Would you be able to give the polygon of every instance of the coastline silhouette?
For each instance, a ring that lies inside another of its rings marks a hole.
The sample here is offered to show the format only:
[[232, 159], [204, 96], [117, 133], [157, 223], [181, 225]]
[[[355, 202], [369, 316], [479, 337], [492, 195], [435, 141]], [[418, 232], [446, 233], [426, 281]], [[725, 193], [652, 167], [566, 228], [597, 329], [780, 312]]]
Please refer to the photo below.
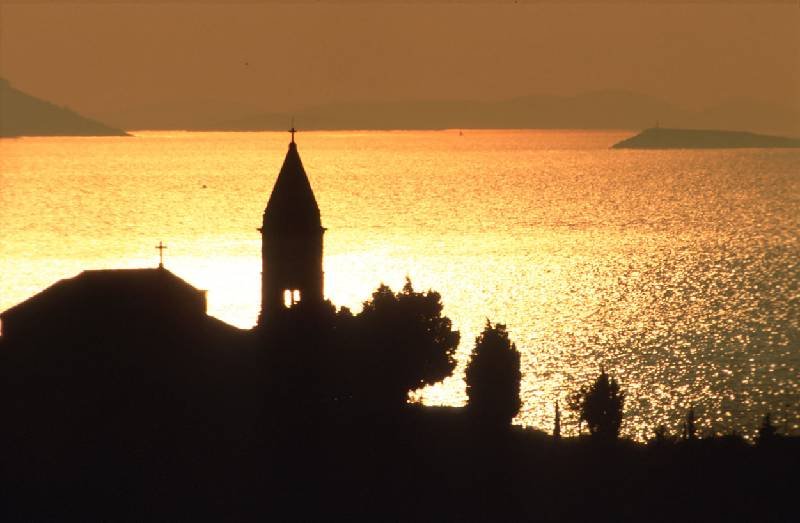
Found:
[[[655, 118], [668, 116], [671, 123], [685, 127], [655, 136], [649, 128], [642, 138], [620, 143], [620, 147], [667, 148], [736, 147], [796, 147], [800, 129], [800, 116], [795, 108], [742, 99], [709, 106], [701, 111], [691, 110], [660, 98], [620, 89], [607, 89], [583, 92], [572, 96], [535, 94], [496, 101], [436, 99], [417, 101], [327, 103], [310, 106], [295, 113], [305, 122], [306, 130], [434, 130], [457, 129], [642, 129]], [[14, 88], [8, 79], [0, 78], [0, 137], [43, 136], [130, 136], [126, 130], [252, 131], [281, 131], [290, 115], [279, 112], [262, 112], [258, 107], [224, 103], [218, 108], [213, 100], [190, 102], [183, 100], [144, 106], [119, 108], [115, 111], [105, 111], [104, 122], [85, 117], [67, 107], [62, 107]], [[785, 135], [792, 138], [783, 138], [772, 134]]]
[[2, 486], [6, 520], [55, 519], [250, 519], [309, 520], [356, 519], [427, 520], [579, 520], [640, 521], [644, 519], [782, 520], [794, 513], [795, 470], [784, 465], [800, 455], [799, 438], [782, 437], [765, 415], [757, 445], [748, 445], [740, 436], [697, 436], [693, 409], [689, 411], [682, 438], [659, 428], [650, 445], [618, 439], [628, 395], [605, 368], [591, 385], [575, 384], [574, 407], [592, 435], [562, 436], [560, 417], [553, 436], [510, 424], [520, 408], [521, 357], [503, 324], [489, 322], [475, 343], [467, 370], [468, 404], [463, 408], [409, 405], [408, 392], [451, 376], [461, 335], [443, 313], [441, 296], [433, 290], [418, 292], [409, 279], [399, 292], [381, 284], [357, 314], [323, 300], [323, 228], [317, 202], [301, 161], [293, 130], [288, 152], [262, 217], [262, 309], [256, 328], [243, 332], [207, 315], [205, 295], [160, 264], [158, 268], [87, 271], [57, 283], [0, 315], [4, 332], [0, 340]]
[[29, 95], [11, 86], [8, 80], [0, 77], [0, 137], [39, 136], [130, 136], [124, 131], [104, 124], [80, 115], [66, 107], [59, 107], [49, 102]]
[[712, 130], [684, 129], [671, 129], [657, 127], [645, 129], [637, 135], [614, 144], [611, 148], [618, 149], [698, 149], [721, 148], [795, 148], [800, 147], [800, 139], [743, 132]]

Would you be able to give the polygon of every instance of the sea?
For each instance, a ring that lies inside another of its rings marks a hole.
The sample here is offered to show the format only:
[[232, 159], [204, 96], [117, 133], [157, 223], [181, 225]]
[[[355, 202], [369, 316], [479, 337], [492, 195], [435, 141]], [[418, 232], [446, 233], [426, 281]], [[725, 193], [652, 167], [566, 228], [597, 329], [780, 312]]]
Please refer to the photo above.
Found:
[[[409, 400], [434, 405], [464, 405], [466, 398], [462, 373], [477, 336], [488, 321], [505, 324], [521, 355], [523, 407], [514, 423], [551, 432], [557, 401], [563, 416], [562, 434], [577, 434], [578, 417], [567, 409], [568, 398], [605, 368], [626, 393], [622, 433], [643, 442], [661, 425], [677, 436], [688, 409], [694, 408], [701, 436], [735, 432], [751, 440], [764, 413], [770, 412], [780, 432], [800, 433], [800, 149], [663, 150], [612, 150], [609, 146], [634, 134], [627, 131], [517, 130], [446, 130], [432, 131], [299, 132], [295, 138], [326, 226], [324, 255], [325, 295], [335, 304], [357, 311], [381, 282], [399, 290], [408, 276], [416, 289], [440, 292], [445, 313], [461, 333], [458, 367], [450, 379], [412, 394]], [[208, 293], [208, 313], [243, 329], [253, 327], [260, 307], [260, 219], [290, 141], [288, 133], [153, 132], [135, 132], [133, 137], [55, 137], [0, 139], [0, 312], [85, 269], [157, 267], [162, 240], [166, 268]]]

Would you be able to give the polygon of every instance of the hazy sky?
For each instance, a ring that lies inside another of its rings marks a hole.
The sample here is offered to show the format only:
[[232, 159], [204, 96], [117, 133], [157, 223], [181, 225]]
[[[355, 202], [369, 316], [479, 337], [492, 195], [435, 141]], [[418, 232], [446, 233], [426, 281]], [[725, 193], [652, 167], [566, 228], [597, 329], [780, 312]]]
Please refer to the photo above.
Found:
[[0, 73], [20, 89], [92, 115], [110, 114], [121, 107], [207, 100], [280, 111], [331, 101], [450, 99], [493, 100], [529, 94], [573, 94], [597, 89], [620, 88], [655, 96], [692, 108], [740, 97], [800, 107], [800, 7], [795, 2], [769, 5], [729, 2], [691, 4], [595, 2], [591, 4], [499, 3], [380, 4], [323, 2], [302, 4], [260, 3], [230, 5], [149, 3], [102, 5], [91, 3], [26, 5], [3, 3], [0, 7]]

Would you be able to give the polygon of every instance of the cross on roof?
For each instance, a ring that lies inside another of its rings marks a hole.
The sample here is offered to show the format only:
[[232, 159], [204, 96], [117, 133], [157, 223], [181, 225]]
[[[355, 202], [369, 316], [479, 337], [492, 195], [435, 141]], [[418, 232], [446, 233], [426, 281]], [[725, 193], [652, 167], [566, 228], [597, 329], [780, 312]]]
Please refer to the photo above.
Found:
[[160, 241], [158, 245], [155, 248], [160, 251], [159, 252], [159, 268], [163, 268], [163, 250], [167, 248], [168, 247], [162, 243], [164, 242]]
[[294, 126], [294, 117], [292, 117], [291, 124], [291, 128], [289, 131], [291, 134], [291, 143], [295, 143], [295, 141], [294, 136], [297, 131]]

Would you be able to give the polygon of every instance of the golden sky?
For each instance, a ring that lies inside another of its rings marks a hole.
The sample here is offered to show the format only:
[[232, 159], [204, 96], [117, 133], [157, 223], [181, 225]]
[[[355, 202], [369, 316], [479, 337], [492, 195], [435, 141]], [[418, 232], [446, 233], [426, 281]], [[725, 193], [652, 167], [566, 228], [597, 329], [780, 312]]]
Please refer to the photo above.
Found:
[[800, 108], [800, 9], [795, 2], [770, 4], [723, 2], [677, 4], [673, 2], [561, 4], [532, 2], [458, 3], [395, 3], [323, 2], [295, 4], [261, 2], [230, 5], [185, 2], [177, 4], [151, 3], [101, 5], [96, 3], [36, 4], [0, 3], [0, 74], [20, 89], [99, 118], [145, 106], [197, 111], [198, 103], [207, 103], [208, 110], [246, 114], [252, 110], [290, 111], [311, 105], [332, 102], [448, 99], [494, 100], [533, 94], [573, 94], [602, 89], [623, 89], [653, 96], [693, 109], [740, 97]]

